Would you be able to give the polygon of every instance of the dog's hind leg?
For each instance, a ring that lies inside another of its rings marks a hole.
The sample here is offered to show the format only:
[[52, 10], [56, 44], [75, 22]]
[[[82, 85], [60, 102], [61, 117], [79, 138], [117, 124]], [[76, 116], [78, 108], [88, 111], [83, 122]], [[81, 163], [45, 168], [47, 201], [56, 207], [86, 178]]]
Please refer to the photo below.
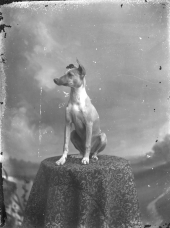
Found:
[[98, 157], [97, 156], [99, 152], [103, 151], [106, 146], [107, 142], [107, 138], [105, 133], [101, 133], [100, 135], [96, 137], [92, 143], [92, 149], [91, 147], [90, 157], [96, 160], [98, 160]]
[[83, 142], [79, 136], [74, 129], [71, 133], [70, 139], [74, 146], [80, 153], [80, 155], [73, 155], [70, 157], [82, 158], [83, 155], [85, 150], [85, 146], [84, 146]]

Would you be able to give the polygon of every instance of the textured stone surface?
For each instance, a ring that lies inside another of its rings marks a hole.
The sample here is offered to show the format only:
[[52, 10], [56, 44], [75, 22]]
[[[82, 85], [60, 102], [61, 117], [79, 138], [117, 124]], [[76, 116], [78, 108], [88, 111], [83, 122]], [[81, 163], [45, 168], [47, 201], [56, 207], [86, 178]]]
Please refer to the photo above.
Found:
[[23, 226], [25, 228], [44, 228], [75, 228], [79, 227], [90, 228], [106, 228], [141, 227], [138, 199], [131, 168], [127, 160], [114, 156], [100, 155], [98, 161], [91, 160], [89, 165], [81, 165], [81, 159], [68, 157], [66, 163], [62, 166], [56, 166], [54, 162], [60, 158], [58, 157], [54, 157], [46, 159], [41, 163], [40, 167], [35, 179], [26, 208]]

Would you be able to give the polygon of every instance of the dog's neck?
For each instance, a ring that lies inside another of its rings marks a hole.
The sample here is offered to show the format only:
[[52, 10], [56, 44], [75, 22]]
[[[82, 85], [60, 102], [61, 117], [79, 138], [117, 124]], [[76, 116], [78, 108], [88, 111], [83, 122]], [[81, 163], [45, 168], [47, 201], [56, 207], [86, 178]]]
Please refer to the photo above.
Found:
[[85, 102], [85, 100], [88, 96], [86, 92], [85, 85], [85, 80], [84, 78], [83, 83], [80, 87], [76, 88], [73, 88], [72, 86], [70, 93], [70, 102], [78, 105]]

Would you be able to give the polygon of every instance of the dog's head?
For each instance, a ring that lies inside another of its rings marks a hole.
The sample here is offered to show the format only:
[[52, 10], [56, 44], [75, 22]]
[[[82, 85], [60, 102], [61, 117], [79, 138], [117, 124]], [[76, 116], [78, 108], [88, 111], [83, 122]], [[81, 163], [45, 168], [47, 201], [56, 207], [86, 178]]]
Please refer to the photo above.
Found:
[[54, 81], [55, 84], [60, 85], [76, 88], [80, 87], [84, 82], [84, 78], [86, 74], [85, 68], [82, 66], [78, 60], [77, 58], [78, 67], [77, 67], [72, 64], [71, 64], [66, 67], [67, 71], [66, 72], [64, 76], [63, 74], [63, 76], [59, 78], [55, 78]]

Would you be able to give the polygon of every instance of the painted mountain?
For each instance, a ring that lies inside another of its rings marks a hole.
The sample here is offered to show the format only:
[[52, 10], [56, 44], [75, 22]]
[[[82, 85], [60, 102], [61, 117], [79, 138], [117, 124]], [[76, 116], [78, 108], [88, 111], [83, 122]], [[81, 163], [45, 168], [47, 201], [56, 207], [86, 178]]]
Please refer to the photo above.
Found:
[[[163, 226], [167, 227], [170, 222], [170, 162], [157, 166], [155, 166], [151, 163], [146, 162], [145, 164], [144, 160], [143, 162], [137, 163], [134, 165], [132, 165], [134, 172], [135, 181], [138, 193], [140, 208], [141, 212], [142, 220], [144, 224], [152, 225], [156, 227]], [[137, 171], [136, 167], [140, 168], [140, 171]]]

